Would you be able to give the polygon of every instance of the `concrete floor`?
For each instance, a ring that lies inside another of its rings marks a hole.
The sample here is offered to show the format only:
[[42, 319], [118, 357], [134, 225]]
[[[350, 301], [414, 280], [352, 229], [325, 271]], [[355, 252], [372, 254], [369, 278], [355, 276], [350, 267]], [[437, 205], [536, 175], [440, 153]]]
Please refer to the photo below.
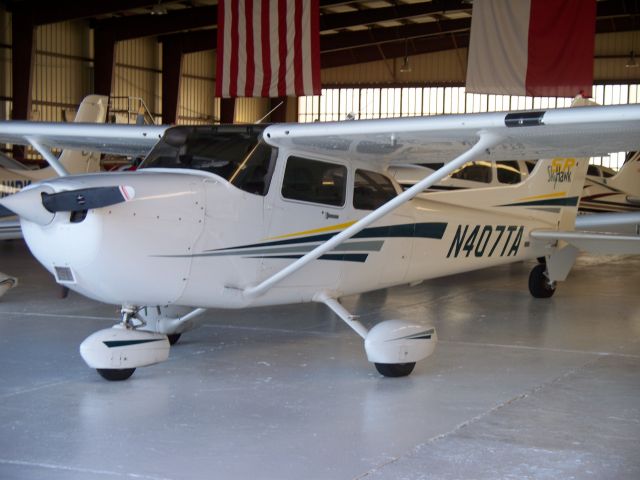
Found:
[[640, 257], [581, 257], [573, 272], [551, 300], [532, 300], [525, 285], [532, 264], [518, 264], [345, 299], [344, 305], [370, 324], [389, 318], [413, 318], [435, 325], [441, 340], [435, 354], [405, 379], [383, 379], [366, 360], [361, 340], [321, 305], [302, 305], [241, 311], [208, 311], [202, 328], [185, 334], [165, 364], [139, 369], [129, 381], [109, 384], [83, 364], [77, 345], [91, 332], [109, 326], [116, 315], [115, 307], [98, 304], [73, 294], [61, 301], [58, 287], [30, 256], [21, 242], [3, 242], [0, 246], [1, 270], [19, 277], [21, 284], [0, 300], [0, 479], [13, 479], [428, 479], [572, 478], [638, 479], [640, 470]]

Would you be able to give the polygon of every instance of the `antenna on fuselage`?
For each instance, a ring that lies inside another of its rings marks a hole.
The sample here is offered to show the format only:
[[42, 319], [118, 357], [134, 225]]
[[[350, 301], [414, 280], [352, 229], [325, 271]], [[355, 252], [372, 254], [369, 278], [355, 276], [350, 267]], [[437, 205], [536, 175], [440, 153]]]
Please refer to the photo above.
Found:
[[284, 104], [284, 101], [282, 101], [279, 103], [266, 114], [257, 121], [256, 124], [260, 124], [261, 123], [267, 118], [276, 110], [282, 105]]

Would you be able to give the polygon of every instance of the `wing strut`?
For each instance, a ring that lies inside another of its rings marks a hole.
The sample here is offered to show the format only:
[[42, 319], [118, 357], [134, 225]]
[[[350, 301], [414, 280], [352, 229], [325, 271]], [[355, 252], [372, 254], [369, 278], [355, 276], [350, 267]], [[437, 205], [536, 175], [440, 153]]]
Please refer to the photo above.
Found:
[[463, 165], [468, 162], [489, 154], [489, 149], [496, 146], [503, 141], [503, 137], [487, 131], [479, 131], [479, 141], [465, 152], [393, 199], [364, 217], [352, 225], [270, 277], [255, 286], [246, 288], [242, 293], [245, 298], [254, 298], [263, 294], [276, 284], [299, 270], [303, 267], [336, 247], [362, 230], [416, 196], [432, 185], [438, 182]]
[[32, 137], [28, 136], [24, 138], [31, 144], [31, 146], [39, 152], [56, 172], [60, 176], [67, 176], [70, 174], [59, 161], [46, 146], [42, 145], [39, 141]]

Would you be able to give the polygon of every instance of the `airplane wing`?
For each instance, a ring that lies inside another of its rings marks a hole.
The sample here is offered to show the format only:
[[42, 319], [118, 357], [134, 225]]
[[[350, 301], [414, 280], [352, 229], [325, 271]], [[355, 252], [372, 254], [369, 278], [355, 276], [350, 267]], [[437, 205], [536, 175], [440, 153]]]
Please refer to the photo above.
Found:
[[[590, 156], [609, 153], [613, 151], [628, 151], [640, 148], [635, 140], [640, 133], [640, 105], [617, 105], [608, 107], [594, 106], [549, 110], [452, 115], [300, 124], [275, 124], [266, 128], [264, 135], [267, 142], [275, 146], [288, 146], [299, 150], [364, 159], [387, 164], [437, 162], [445, 162], [457, 157], [477, 142], [481, 133], [490, 133], [501, 137], [501, 142], [487, 151], [486, 159], [503, 160], [551, 158], [557, 156]], [[75, 124], [16, 121], [0, 121], [0, 143], [19, 144], [31, 144], [30, 139], [52, 148], [82, 149], [122, 155], [139, 156], [147, 154], [170, 127], [158, 126]]]
[[143, 126], [87, 123], [63, 123], [20, 121], [1, 121], [0, 126], [0, 143], [23, 145], [29, 145], [34, 141], [51, 148], [94, 151], [119, 155], [132, 156], [145, 156], [162, 137], [168, 126]]
[[597, 254], [640, 254], [640, 236], [634, 235], [623, 235], [611, 233], [601, 233], [578, 231], [535, 230], [531, 232], [532, 239], [564, 241], [584, 251]]
[[0, 221], [0, 240], [7, 240], [18, 239], [22, 238], [22, 233], [20, 225], [20, 221], [15, 217], [12, 219], [4, 220]]
[[455, 115], [298, 124], [278, 124], [269, 126], [265, 131], [266, 141], [275, 146], [295, 148], [301, 150], [395, 164], [406, 163], [446, 162], [458, 156], [476, 143], [481, 132], [488, 132], [502, 137], [501, 143], [488, 151], [485, 157], [494, 160], [536, 159], [557, 157], [586, 157], [618, 151], [636, 150], [637, 136], [640, 131], [640, 105], [606, 106], [593, 106], [549, 110]]

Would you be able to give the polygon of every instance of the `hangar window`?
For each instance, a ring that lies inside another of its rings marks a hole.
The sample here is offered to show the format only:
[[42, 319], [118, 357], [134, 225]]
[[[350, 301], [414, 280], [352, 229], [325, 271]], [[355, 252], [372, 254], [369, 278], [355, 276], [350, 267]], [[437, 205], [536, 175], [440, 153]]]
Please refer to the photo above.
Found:
[[345, 201], [347, 168], [341, 165], [292, 156], [288, 158], [283, 181], [282, 196], [288, 199], [335, 206], [343, 206]]
[[364, 170], [356, 170], [354, 188], [353, 204], [355, 209], [368, 210], [374, 210], [386, 203], [397, 195], [396, 189], [391, 181], [386, 177], [378, 173]]
[[[324, 88], [319, 96], [301, 96], [298, 100], [298, 122], [331, 121], [349, 119], [368, 119], [482, 112], [495, 112], [511, 110], [526, 110], [570, 107], [572, 98], [537, 97], [510, 95], [467, 93], [464, 86], [441, 86], [387, 88], [378, 86], [351, 88]], [[601, 84], [593, 86], [592, 99], [598, 103], [604, 105], [640, 103], [640, 83], [630, 84]], [[624, 164], [625, 152], [612, 153], [605, 157], [592, 157], [591, 163], [618, 169]]]

